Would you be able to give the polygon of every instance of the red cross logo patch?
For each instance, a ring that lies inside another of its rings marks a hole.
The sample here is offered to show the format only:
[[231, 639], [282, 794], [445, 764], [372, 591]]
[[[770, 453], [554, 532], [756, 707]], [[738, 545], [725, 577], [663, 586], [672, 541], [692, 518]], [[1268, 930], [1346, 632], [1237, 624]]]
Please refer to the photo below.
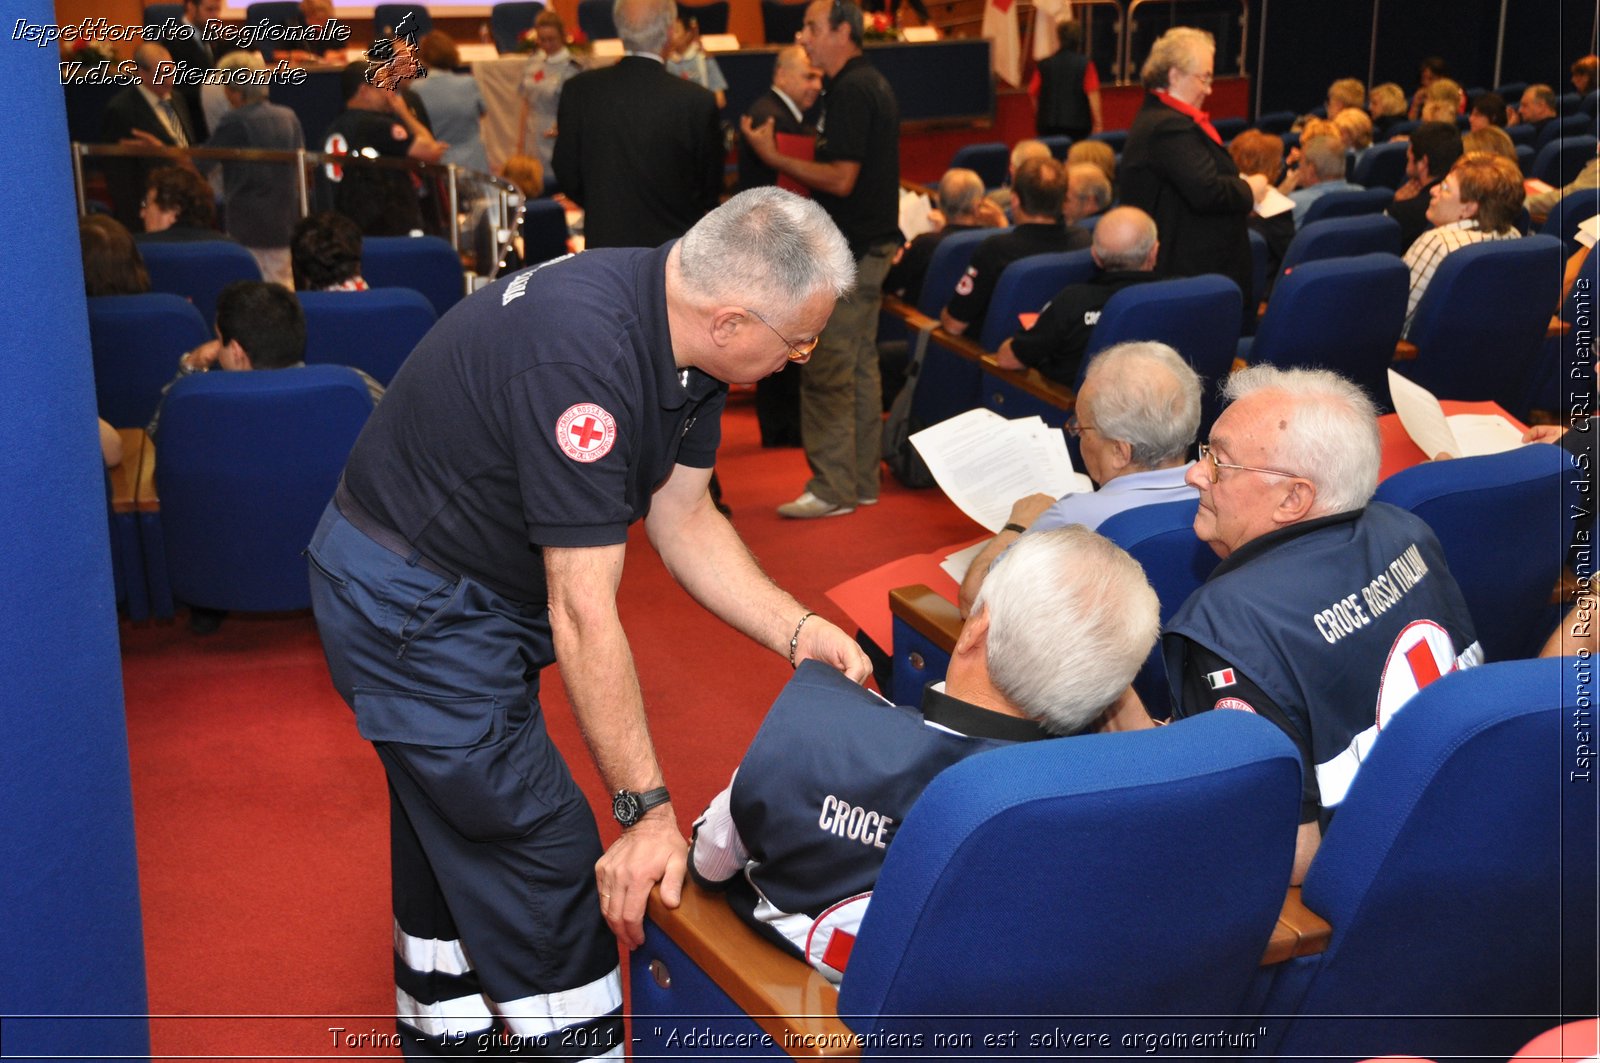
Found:
[[556, 438], [563, 452], [573, 460], [584, 463], [595, 462], [610, 452], [616, 440], [616, 424], [612, 414], [594, 403], [578, 403], [568, 408], [557, 421]]
[[[328, 137], [324, 147], [324, 153], [331, 155], [344, 155], [349, 154], [349, 144], [342, 134], [335, 132]], [[343, 172], [343, 166], [336, 162], [327, 162], [324, 167], [326, 175], [331, 182], [338, 182], [342, 180]]]

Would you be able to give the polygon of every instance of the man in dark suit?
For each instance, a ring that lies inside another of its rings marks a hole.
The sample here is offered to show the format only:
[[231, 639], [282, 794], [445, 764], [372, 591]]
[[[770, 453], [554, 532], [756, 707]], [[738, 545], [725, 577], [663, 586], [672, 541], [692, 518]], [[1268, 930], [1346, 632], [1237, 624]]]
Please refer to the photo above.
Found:
[[[117, 93], [108, 102], [101, 118], [100, 142], [111, 144], [143, 144], [185, 148], [199, 143], [192, 116], [183, 98], [175, 92], [170, 76], [156, 77], [161, 65], [170, 61], [170, 52], [162, 45], [145, 43], [136, 48], [134, 60], [139, 81]], [[142, 231], [140, 210], [147, 173], [168, 162], [162, 159], [109, 159], [103, 164], [116, 218], [135, 233]]]
[[722, 181], [724, 147], [714, 95], [700, 86], [669, 75], [661, 64], [676, 8], [672, 0], [616, 0], [613, 17], [627, 53], [615, 66], [579, 74], [564, 86], [557, 114], [558, 133], [552, 162], [563, 193], [584, 208], [586, 247], [655, 246], [682, 235], [718, 202]]
[[[815, 135], [813, 108], [821, 92], [822, 71], [811, 63], [804, 49], [796, 44], [781, 49], [777, 56], [771, 88], [753, 102], [746, 112], [756, 126], [773, 120], [776, 134]], [[779, 183], [776, 170], [762, 162], [746, 140], [741, 138], [738, 145], [739, 190]]]
[[[182, 20], [170, 20], [160, 28], [159, 35], [147, 35], [147, 40], [159, 42], [166, 47], [172, 60], [182, 68], [212, 69], [223, 54], [236, 49], [223, 39], [206, 33], [207, 24], [221, 25], [223, 0], [184, 0]], [[201, 103], [201, 86], [187, 83], [176, 89], [176, 95], [183, 98], [189, 109], [197, 142], [205, 140], [210, 134]]]

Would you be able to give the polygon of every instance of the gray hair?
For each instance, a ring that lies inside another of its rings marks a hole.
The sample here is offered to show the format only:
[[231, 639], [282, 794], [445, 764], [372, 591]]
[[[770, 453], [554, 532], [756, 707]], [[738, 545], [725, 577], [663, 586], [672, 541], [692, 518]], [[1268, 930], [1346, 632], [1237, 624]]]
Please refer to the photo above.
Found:
[[975, 600], [973, 611], [986, 610], [989, 624], [986, 649], [989, 678], [997, 691], [1052, 733], [1069, 736], [1090, 727], [1127, 689], [1145, 661], [1159, 633], [1159, 602], [1138, 562], [1111, 541], [1079, 524], [1021, 537], [991, 568]]
[[1292, 402], [1286, 429], [1278, 434], [1278, 446], [1271, 463], [1311, 480], [1316, 489], [1316, 502], [1309, 516], [1314, 517], [1360, 509], [1369, 501], [1376, 487], [1381, 459], [1381, 447], [1375, 404], [1360, 387], [1333, 371], [1318, 369], [1284, 369], [1260, 364], [1233, 373], [1224, 386], [1224, 397], [1231, 403], [1261, 392], [1279, 392]]
[[1028, 138], [1018, 141], [1012, 148], [1009, 157], [1010, 168], [1014, 171], [1019, 168], [1026, 161], [1034, 158], [1041, 159], [1054, 157], [1048, 145], [1041, 140], [1034, 138]]
[[664, 56], [670, 39], [670, 28], [677, 15], [675, 0], [615, 0], [612, 11], [614, 24], [626, 50], [630, 52], [644, 52]]
[[1136, 207], [1125, 206], [1116, 208], [1106, 214], [1094, 228], [1091, 247], [1094, 255], [1103, 269], [1110, 271], [1129, 271], [1143, 268], [1158, 239], [1157, 224], [1148, 214]]
[[1154, 44], [1141, 70], [1141, 82], [1147, 90], [1164, 90], [1168, 88], [1171, 70], [1187, 71], [1187, 65], [1197, 53], [1202, 51], [1215, 52], [1215, 39], [1210, 33], [1191, 27], [1174, 27], [1162, 35]]
[[1130, 444], [1132, 464], [1144, 469], [1160, 468], [1183, 460], [1194, 443], [1201, 418], [1202, 382], [1197, 373], [1172, 347], [1154, 340], [1120, 343], [1102, 351], [1090, 362], [1085, 379], [1096, 383], [1091, 403], [1093, 424], [1106, 438]]
[[965, 168], [951, 168], [941, 177], [938, 187], [938, 204], [948, 220], [959, 215], [970, 215], [984, 198], [985, 188], [982, 178], [975, 171]]
[[[267, 67], [262, 56], [258, 52], [237, 50], [222, 57], [216, 64], [217, 70], [245, 69], [256, 71], [265, 71]], [[243, 98], [246, 103], [256, 102], [269, 98], [269, 88], [268, 84], [240, 81], [230, 81], [227, 86]]]
[[1344, 177], [1346, 165], [1345, 149], [1341, 138], [1330, 136], [1313, 136], [1302, 143], [1300, 147], [1303, 163], [1309, 163], [1321, 181], [1331, 181]]
[[[1089, 213], [1097, 213], [1104, 210], [1109, 206], [1112, 196], [1112, 186], [1099, 166], [1089, 163], [1075, 163], [1068, 166], [1069, 195], [1076, 199], [1086, 200], [1094, 205], [1094, 210]], [[1077, 185], [1077, 191], [1072, 190]]]
[[687, 287], [697, 294], [720, 302], [759, 303], [770, 315], [791, 311], [818, 292], [825, 291], [841, 299], [855, 284], [855, 263], [847, 242], [827, 213], [814, 202], [770, 185], [741, 192], [705, 216], [682, 238], [678, 246], [680, 274]]

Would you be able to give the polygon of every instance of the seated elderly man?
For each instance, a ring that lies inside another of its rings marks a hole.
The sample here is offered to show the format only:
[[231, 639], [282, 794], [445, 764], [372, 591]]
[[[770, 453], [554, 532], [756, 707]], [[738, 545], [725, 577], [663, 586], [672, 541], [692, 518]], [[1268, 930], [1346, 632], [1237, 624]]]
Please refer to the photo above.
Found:
[[1154, 279], [1159, 247], [1155, 222], [1142, 209], [1122, 207], [1109, 211], [1096, 226], [1092, 236], [1091, 255], [1100, 272], [1090, 281], [1065, 287], [1048, 302], [1031, 328], [1019, 331], [1002, 343], [997, 353], [998, 365], [1010, 369], [1037, 368], [1042, 374], [1070, 387], [1076, 383], [1078, 370], [1104, 306], [1115, 293], [1127, 287]]
[[1077, 225], [1088, 219], [1098, 219], [1110, 206], [1113, 193], [1110, 181], [1100, 167], [1092, 163], [1074, 163], [1067, 166], [1068, 189], [1064, 207], [1064, 218], [1069, 225]]
[[1187, 479], [1201, 493], [1195, 533], [1224, 560], [1171, 619], [1163, 632], [1163, 650], [1177, 717], [1214, 709], [1251, 711], [1272, 720], [1299, 746], [1303, 761], [1303, 802], [1293, 881], [1301, 881], [1329, 820], [1384, 725], [1419, 689], [1441, 675], [1483, 661], [1470, 616], [1433, 533], [1421, 519], [1388, 504], [1368, 502], [1376, 486], [1381, 446], [1374, 405], [1361, 389], [1333, 372], [1256, 366], [1233, 374], [1225, 389], [1231, 403], [1220, 416]]
[[1051, 158], [1028, 160], [1018, 168], [1011, 193], [1015, 228], [988, 237], [975, 249], [968, 269], [956, 286], [947, 306], [940, 312], [941, 325], [949, 332], [957, 336], [981, 328], [995, 287], [1006, 266], [1029, 255], [1078, 250], [1089, 246], [1092, 240], [1088, 231], [1063, 223], [1063, 209], [1068, 183], [1064, 165]]
[[987, 192], [988, 203], [1005, 219], [997, 224], [1011, 224], [1013, 203], [1010, 191], [1015, 183], [1018, 170], [1028, 160], [1054, 158], [1050, 148], [1041, 140], [1034, 138], [1025, 138], [1016, 143], [1009, 154], [1006, 182], [1003, 186]]
[[1558, 116], [1558, 99], [1553, 89], [1547, 84], [1535, 84], [1527, 87], [1520, 99], [1517, 113], [1519, 123], [1533, 126], [1536, 145], [1546, 126]]
[[965, 168], [951, 168], [942, 176], [937, 189], [937, 203], [945, 222], [940, 228], [919, 235], [899, 252], [884, 281], [884, 291], [915, 305], [920, 298], [928, 267], [940, 242], [951, 233], [986, 227], [997, 227], [1005, 224], [1004, 216], [985, 199], [985, 189], [981, 178], [975, 171]]
[[1501, 156], [1485, 153], [1471, 153], [1463, 156], [1433, 190], [1426, 217], [1435, 227], [1419, 235], [1402, 257], [1410, 271], [1410, 287], [1403, 334], [1408, 336], [1417, 308], [1440, 263], [1448, 254], [1463, 247], [1486, 241], [1512, 239], [1521, 235], [1514, 226], [1522, 205], [1523, 191], [1522, 175], [1516, 164]]
[[993, 561], [1021, 537], [1076, 523], [1095, 530], [1112, 515], [1140, 506], [1193, 499], [1196, 490], [1187, 484], [1188, 454], [1195, 441], [1201, 415], [1202, 381], [1171, 346], [1148, 341], [1118, 344], [1098, 353], [1090, 364], [1076, 402], [1073, 430], [1079, 435], [1084, 468], [1099, 490], [1069, 494], [1057, 500], [1043, 493], [1027, 496], [1015, 502], [1007, 524], [971, 562], [960, 587], [959, 602], [964, 615], [972, 609]]
[[837, 982], [842, 975], [887, 848], [912, 804], [937, 773], [967, 756], [1020, 741], [1150, 727], [1150, 719], [1128, 687], [1155, 641], [1160, 609], [1139, 565], [1121, 549], [1086, 528], [1074, 526], [1027, 538], [997, 564], [955, 646], [945, 682], [929, 686], [920, 709], [891, 705], [818, 662], [804, 662], [773, 706], [727, 789], [717, 795], [695, 825], [690, 869], [702, 886], [726, 886], [732, 907], [759, 932]]
[[1294, 204], [1293, 211], [1294, 224], [1298, 227], [1313, 202], [1327, 194], [1341, 192], [1361, 191], [1363, 187], [1345, 180], [1346, 158], [1344, 141], [1338, 136], [1313, 136], [1300, 144], [1300, 162], [1296, 188], [1288, 194]]

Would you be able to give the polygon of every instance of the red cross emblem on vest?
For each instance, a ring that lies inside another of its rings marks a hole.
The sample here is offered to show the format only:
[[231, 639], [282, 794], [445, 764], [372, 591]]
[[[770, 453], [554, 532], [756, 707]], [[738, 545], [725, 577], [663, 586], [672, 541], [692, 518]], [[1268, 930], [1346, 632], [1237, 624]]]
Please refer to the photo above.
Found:
[[555, 432], [558, 445], [571, 460], [586, 463], [598, 460], [610, 452], [616, 441], [616, 425], [614, 417], [602, 407], [592, 403], [579, 403], [571, 406], [558, 419]]

